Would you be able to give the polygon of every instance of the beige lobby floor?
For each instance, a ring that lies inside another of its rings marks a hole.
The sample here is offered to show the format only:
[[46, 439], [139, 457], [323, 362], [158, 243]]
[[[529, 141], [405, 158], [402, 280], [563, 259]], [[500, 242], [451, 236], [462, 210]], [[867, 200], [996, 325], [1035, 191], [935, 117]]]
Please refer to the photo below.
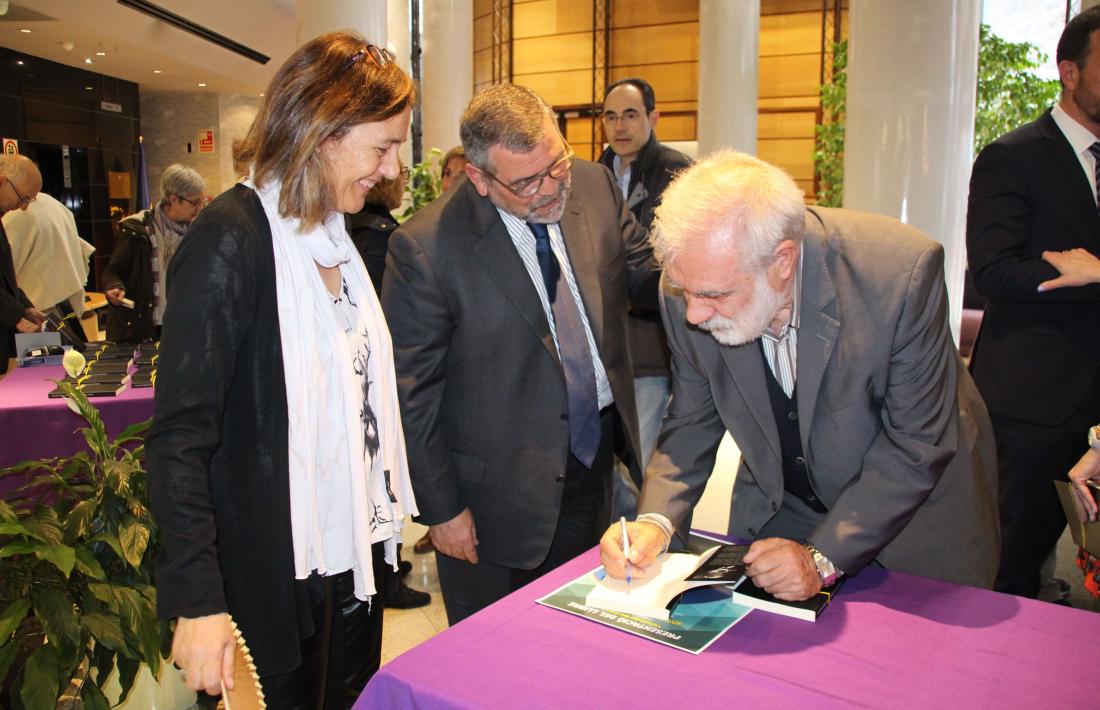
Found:
[[402, 558], [412, 563], [413, 568], [406, 580], [407, 584], [416, 590], [429, 592], [432, 596], [431, 605], [417, 609], [386, 609], [383, 622], [382, 663], [384, 664], [448, 627], [437, 574], [434, 552], [416, 556], [412, 551], [413, 546], [426, 530], [424, 526], [411, 522], [404, 528]]

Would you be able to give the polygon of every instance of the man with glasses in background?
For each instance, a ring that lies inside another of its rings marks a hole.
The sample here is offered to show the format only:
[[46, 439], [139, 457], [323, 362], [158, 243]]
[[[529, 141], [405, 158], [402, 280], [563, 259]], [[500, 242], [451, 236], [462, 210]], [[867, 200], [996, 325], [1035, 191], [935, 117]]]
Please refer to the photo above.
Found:
[[[17, 284], [11, 248], [6, 232], [0, 224], [0, 326], [4, 330], [0, 335], [0, 375], [7, 371], [9, 360], [16, 356], [14, 334], [40, 331], [46, 315], [38, 310]], [[15, 210], [24, 210], [35, 200], [42, 185], [41, 175], [37, 167], [30, 159], [20, 155], [2, 155], [0, 160], [0, 216]]]
[[[612, 170], [627, 206], [645, 229], [649, 231], [662, 195], [676, 173], [693, 164], [688, 156], [659, 142], [654, 131], [659, 118], [653, 88], [642, 78], [626, 78], [610, 85], [605, 93], [602, 114], [604, 133], [608, 145], [598, 161]], [[639, 419], [643, 470], [655, 448], [658, 432], [670, 398], [670, 353], [659, 313], [631, 309], [628, 321], [629, 346], [633, 365], [634, 383]], [[616, 478], [615, 514], [634, 514], [638, 490], [632, 490], [626, 481]], [[639, 480], [632, 482], [640, 489]]]
[[454, 624], [594, 545], [609, 519], [610, 479], [615, 453], [637, 468], [639, 440], [626, 326], [628, 303], [656, 307], [657, 274], [645, 233], [628, 209], [609, 171], [577, 158], [559, 131], [551, 108], [529, 88], [498, 84], [475, 96], [460, 122], [468, 180], [416, 214], [391, 236], [382, 300], [393, 339], [409, 467], [422, 522], [430, 526], [449, 623]]

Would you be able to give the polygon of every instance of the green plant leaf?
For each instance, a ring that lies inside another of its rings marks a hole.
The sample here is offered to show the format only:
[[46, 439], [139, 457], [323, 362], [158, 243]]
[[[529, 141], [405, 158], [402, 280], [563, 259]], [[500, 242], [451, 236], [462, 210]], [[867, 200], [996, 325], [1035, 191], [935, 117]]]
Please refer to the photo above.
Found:
[[134, 681], [140, 668], [140, 662], [120, 655], [116, 657], [116, 661], [119, 673], [118, 678], [121, 690], [117, 705], [121, 705], [128, 696], [134, 684]]
[[65, 577], [69, 577], [75, 564], [76, 560], [75, 550], [71, 547], [66, 545], [53, 545], [51, 546], [40, 546], [35, 551], [36, 556], [51, 563], [60, 570]]
[[7, 677], [10, 668], [17, 655], [20, 648], [20, 644], [19, 640], [12, 640], [4, 644], [0, 644], [0, 683]]
[[116, 446], [133, 441], [143, 441], [145, 435], [150, 427], [152, 422], [152, 417], [143, 421], [130, 425], [123, 430], [113, 442]]
[[44, 545], [40, 542], [18, 541], [6, 545], [0, 549], [0, 559], [6, 558], [14, 555], [33, 554]]
[[2, 500], [0, 500], [0, 520], [7, 522], [12, 522], [17, 521], [17, 516], [15, 512], [9, 504]]
[[[14, 601], [6, 607], [0, 615], [0, 642], [7, 642], [26, 616], [31, 606], [28, 599], [22, 598]], [[4, 678], [4, 673], [0, 673], [0, 680]]]
[[105, 532], [94, 535], [90, 540], [94, 542], [105, 542], [115, 553], [119, 560], [126, 561], [117, 537]]
[[61, 673], [61, 665], [55, 644], [47, 643], [38, 648], [27, 660], [23, 672], [23, 680], [20, 696], [26, 710], [55, 710], [59, 696], [59, 685], [58, 678]]
[[91, 550], [85, 547], [75, 547], [76, 561], [75, 566], [77, 570], [86, 576], [98, 581], [102, 581], [106, 580], [106, 574], [102, 566]]
[[88, 535], [91, 531], [93, 522], [98, 509], [98, 500], [91, 498], [78, 502], [65, 517], [64, 530], [66, 539], [71, 542]]
[[140, 569], [142, 559], [150, 538], [150, 530], [145, 524], [127, 515], [120, 526], [119, 539], [124, 557], [129, 564], [135, 569]]
[[65, 593], [57, 589], [45, 588], [32, 589], [31, 598], [35, 614], [52, 645], [58, 647], [59, 656], [67, 656], [82, 644], [80, 623], [74, 603]]
[[96, 643], [94, 646], [91, 659], [91, 666], [96, 670], [95, 680], [96, 684], [102, 686], [115, 667], [115, 652], [111, 650], [104, 645]]
[[129, 652], [120, 625], [120, 619], [116, 615], [103, 613], [87, 613], [80, 616], [80, 621], [84, 628], [88, 630], [97, 641], [112, 650], [120, 652]]
[[52, 544], [61, 544], [63, 540], [63, 534], [59, 520], [55, 511], [51, 508], [41, 508], [30, 515], [22, 518], [21, 522], [31, 535], [45, 542]]
[[80, 694], [85, 710], [110, 710], [111, 706], [108, 700], [96, 683], [93, 683], [90, 677], [85, 679], [82, 685]]

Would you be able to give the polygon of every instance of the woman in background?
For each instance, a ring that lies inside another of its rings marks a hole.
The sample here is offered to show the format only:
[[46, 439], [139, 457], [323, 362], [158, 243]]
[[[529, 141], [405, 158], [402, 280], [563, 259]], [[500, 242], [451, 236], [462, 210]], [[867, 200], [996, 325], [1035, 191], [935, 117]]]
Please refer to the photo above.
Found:
[[380, 663], [383, 606], [375, 596], [386, 565], [394, 566], [404, 518], [416, 512], [408, 479], [389, 333], [370, 279], [345, 230], [343, 214], [358, 212], [375, 183], [399, 175], [398, 148], [406, 138], [415, 92], [412, 82], [385, 51], [350, 33], [330, 33], [303, 45], [279, 69], [235, 158], [250, 165], [251, 178], [224, 193], [206, 209], [176, 255], [170, 275], [171, 296], [161, 342], [154, 422], [147, 445], [152, 503], [162, 538], [157, 565], [158, 613], [164, 619], [177, 619], [172, 652], [190, 687], [217, 695], [223, 684], [231, 690], [234, 643], [230, 616], [244, 633], [270, 708], [348, 708]]
[[162, 322], [166, 304], [165, 275], [175, 254], [190, 226], [203, 206], [204, 181], [196, 171], [179, 164], [167, 167], [161, 177], [161, 198], [153, 208], [144, 210], [121, 220], [118, 226], [118, 242], [103, 273], [104, 293], [110, 305], [107, 323], [107, 337], [109, 341], [133, 343], [157, 339]]

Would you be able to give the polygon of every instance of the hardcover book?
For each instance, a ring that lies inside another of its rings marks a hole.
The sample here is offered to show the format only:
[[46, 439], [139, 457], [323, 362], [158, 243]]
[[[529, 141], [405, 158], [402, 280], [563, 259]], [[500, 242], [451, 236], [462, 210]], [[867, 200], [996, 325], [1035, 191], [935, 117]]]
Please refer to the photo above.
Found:
[[773, 613], [813, 622], [821, 615], [831, 602], [835, 594], [843, 584], [846, 578], [842, 576], [831, 585], [823, 588], [815, 595], [806, 600], [797, 602], [780, 600], [754, 584], [751, 579], [745, 578], [735, 588], [732, 596], [736, 603]]

